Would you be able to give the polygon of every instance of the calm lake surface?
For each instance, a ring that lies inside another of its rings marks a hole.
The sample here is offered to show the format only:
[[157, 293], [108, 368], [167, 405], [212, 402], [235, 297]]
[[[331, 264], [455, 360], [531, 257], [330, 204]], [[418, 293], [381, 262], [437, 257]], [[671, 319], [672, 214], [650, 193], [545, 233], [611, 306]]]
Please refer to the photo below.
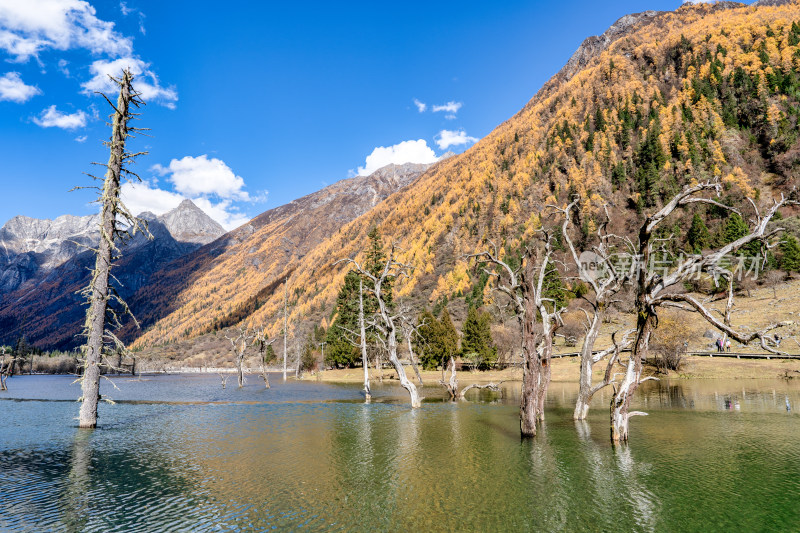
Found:
[[100, 407], [100, 429], [80, 432], [76, 426], [78, 388], [68, 376], [25, 376], [9, 379], [10, 391], [0, 393], [0, 530], [7, 531], [390, 531], [800, 531], [800, 382], [780, 380], [647, 382], [634, 406], [651, 414], [633, 419], [629, 447], [610, 446], [607, 417], [608, 395], [596, 398], [588, 423], [576, 426], [571, 417], [576, 385], [552, 383], [544, 430], [534, 441], [519, 440], [516, 383], [504, 395], [475, 393], [459, 404], [441, 401], [442, 388], [426, 388], [423, 408], [412, 411], [396, 384], [376, 385], [376, 400], [365, 406], [358, 386], [289, 381], [284, 385], [276, 374], [268, 391], [252, 375], [244, 389], [238, 390], [232, 377], [224, 391], [216, 374], [114, 379], [119, 391], [104, 380], [100, 390], [117, 403]]

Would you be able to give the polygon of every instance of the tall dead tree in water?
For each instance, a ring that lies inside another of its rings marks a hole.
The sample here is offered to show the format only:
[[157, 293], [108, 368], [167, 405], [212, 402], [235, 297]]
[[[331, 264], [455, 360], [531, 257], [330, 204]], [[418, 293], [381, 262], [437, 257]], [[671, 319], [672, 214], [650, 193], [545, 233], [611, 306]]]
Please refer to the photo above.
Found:
[[371, 390], [369, 376], [367, 349], [366, 329], [364, 308], [363, 287], [363, 279], [359, 277], [359, 313], [358, 315], [360, 347], [364, 377], [364, 383], [365, 401], [368, 403], [371, 399]]
[[261, 376], [265, 383], [265, 388], [270, 388], [268, 372], [268, 365], [274, 361], [275, 355], [272, 344], [278, 339], [274, 338], [270, 340], [265, 328], [261, 328], [255, 331], [253, 343], [257, 345], [259, 356], [259, 360]]
[[798, 203], [782, 196], [762, 216], [754, 201], [750, 200], [754, 213], [754, 223], [748, 234], [705, 255], [691, 255], [681, 260], [667, 272], [655, 266], [654, 255], [659, 240], [655, 236], [656, 229], [675, 211], [684, 209], [689, 205], [701, 203], [714, 205], [721, 209], [736, 210], [702, 194], [706, 192], [720, 193], [721, 185], [717, 182], [707, 182], [686, 187], [657, 212], [647, 217], [640, 229], [637, 251], [635, 277], [636, 296], [635, 303], [637, 326], [636, 336], [623, 378], [619, 384], [613, 383], [614, 395], [611, 404], [611, 438], [614, 443], [626, 442], [629, 437], [629, 420], [631, 416], [647, 414], [642, 412], [629, 411], [630, 402], [640, 383], [647, 379], [641, 377], [643, 356], [647, 351], [650, 337], [658, 324], [657, 310], [659, 306], [670, 305], [697, 312], [712, 325], [738, 341], [746, 344], [758, 338], [763, 348], [772, 351], [765, 342], [767, 332], [791, 324], [786, 322], [772, 324], [761, 330], [749, 333], [744, 333], [734, 330], [728, 321], [733, 298], [729, 297], [724, 321], [719, 320], [697, 300], [690, 295], [669, 293], [668, 289], [679, 285], [699, 273], [708, 273], [731, 280], [734, 273], [722, 265], [725, 259], [752, 242], [759, 241], [764, 242], [771, 236], [781, 231], [780, 227], [768, 230], [768, 223], [783, 205]]
[[386, 302], [384, 290], [386, 285], [399, 278], [409, 277], [413, 267], [407, 264], [401, 263], [396, 259], [397, 246], [393, 245], [380, 273], [374, 274], [353, 259], [345, 259], [341, 261], [351, 263], [359, 274], [369, 283], [366, 290], [374, 296], [378, 306], [377, 316], [375, 321], [371, 324], [385, 341], [389, 359], [396, 371], [401, 384], [409, 393], [412, 408], [417, 408], [421, 406], [421, 398], [416, 387], [407, 377], [402, 364], [397, 357], [397, 330], [400, 317], [392, 312]]
[[100, 366], [102, 362], [104, 346], [108, 340], [119, 346], [123, 345], [107, 328], [107, 322], [114, 326], [119, 325], [119, 317], [109, 306], [109, 301], [116, 301], [125, 313], [129, 312], [127, 306], [117, 295], [109, 284], [110, 272], [114, 258], [119, 254], [118, 243], [139, 229], [147, 231], [123, 204], [120, 198], [120, 185], [122, 177], [140, 179], [125, 167], [142, 153], [132, 153], [126, 150], [126, 141], [138, 128], [129, 127], [129, 122], [137, 116], [130, 108], [140, 108], [143, 103], [132, 86], [133, 74], [126, 69], [120, 78], [110, 77], [119, 88], [119, 96], [115, 105], [103, 94], [113, 110], [111, 139], [104, 144], [109, 147], [110, 154], [98, 201], [101, 205], [100, 240], [96, 251], [96, 260], [90, 285], [83, 291], [89, 302], [86, 318], [85, 331], [87, 338], [85, 368], [82, 380], [82, 402], [79, 415], [79, 428], [94, 428], [97, 424], [97, 410], [100, 397], [99, 390]]
[[247, 349], [248, 346], [255, 337], [254, 333], [246, 326], [241, 325], [235, 333], [235, 336], [231, 336], [225, 335], [231, 344], [234, 357], [234, 361], [237, 371], [238, 388], [242, 388], [244, 384], [244, 374], [243, 367]]
[[[598, 243], [590, 250], [586, 250], [579, 256], [570, 235], [570, 227], [572, 223], [572, 212], [579, 200], [575, 200], [563, 209], [555, 208], [564, 215], [562, 234], [577, 270], [579, 279], [590, 287], [594, 296], [593, 300], [583, 297], [591, 307], [591, 316], [582, 309], [586, 314], [587, 321], [586, 332], [580, 354], [580, 366], [579, 391], [573, 416], [573, 420], [583, 420], [587, 417], [590, 403], [595, 393], [611, 383], [607, 380], [593, 386], [592, 379], [594, 365], [607, 356], [619, 353], [620, 348], [627, 348], [632, 341], [628, 337], [624, 337], [620, 346], [615, 342], [613, 347], [595, 354], [594, 347], [605, 315], [615, 296], [621, 291], [632, 275], [631, 268], [627, 270], [621, 269], [611, 261], [613, 242], [618, 237], [607, 232], [607, 227], [610, 221], [607, 208], [604, 207], [605, 217], [598, 227], [597, 232]], [[611, 357], [609, 367], [609, 372], [617, 358]]]
[[6, 380], [13, 372], [15, 361], [15, 355], [12, 353], [7, 361], [6, 355], [6, 347], [0, 347], [1, 354], [0, 355], [0, 391], [6, 391], [7, 389]]
[[520, 429], [522, 437], [532, 437], [536, 435], [537, 424], [544, 420], [544, 404], [551, 374], [550, 366], [554, 334], [562, 324], [561, 317], [563, 311], [554, 300], [545, 296], [546, 287], [545, 280], [549, 272], [553, 269], [552, 256], [552, 235], [542, 231], [542, 245], [525, 251], [521, 266], [515, 269], [500, 258], [497, 249], [467, 256], [475, 259], [480, 263], [490, 263], [500, 268], [501, 273], [484, 269], [487, 274], [498, 279], [496, 288], [510, 299], [522, 328], [523, 375], [520, 408]]

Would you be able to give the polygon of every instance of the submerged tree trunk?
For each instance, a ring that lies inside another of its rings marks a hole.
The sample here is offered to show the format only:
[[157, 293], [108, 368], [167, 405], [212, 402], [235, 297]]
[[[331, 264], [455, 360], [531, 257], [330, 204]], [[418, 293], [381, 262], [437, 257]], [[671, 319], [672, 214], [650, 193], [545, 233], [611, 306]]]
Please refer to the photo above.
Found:
[[450, 373], [450, 377], [448, 381], [445, 381], [446, 372], [443, 364], [442, 378], [439, 383], [448, 391], [451, 401], [457, 400], [458, 396], [458, 385], [455, 362], [453, 357], [450, 355], [447, 367]]
[[589, 407], [593, 395], [592, 388], [592, 377], [594, 362], [594, 358], [593, 349], [600, 330], [601, 320], [600, 313], [596, 311], [594, 314], [583, 343], [580, 355], [580, 366], [579, 391], [573, 416], [573, 420], [585, 420], [588, 415]]
[[537, 352], [540, 358], [540, 384], [537, 393], [537, 421], [544, 422], [544, 407], [547, 393], [551, 377], [552, 336], [546, 333], [543, 337]]
[[611, 400], [611, 439], [613, 443], [622, 443], [628, 441], [629, 420], [631, 416], [647, 414], [640, 412], [629, 412], [630, 402], [641, 381], [642, 359], [647, 350], [649, 339], [655, 324], [656, 317], [643, 308], [643, 306], [637, 305], [637, 311], [641, 306], [644, 310], [638, 312], [637, 335], [634, 346], [626, 367], [625, 375]]
[[420, 386], [423, 386], [423, 382], [416, 360], [412, 345], [411, 334], [406, 336], [409, 353], [409, 357], [414, 371], [418, 380]]
[[370, 385], [368, 364], [365, 321], [363, 298], [363, 280], [359, 277], [359, 311], [360, 345], [364, 375], [364, 384], [365, 400], [368, 404], [371, 400], [371, 390]]
[[104, 342], [106, 315], [109, 296], [109, 274], [115, 247], [114, 240], [117, 230], [116, 224], [119, 213], [120, 181], [123, 162], [126, 156], [125, 143], [128, 136], [129, 107], [135, 95], [131, 87], [132, 75], [126, 70], [119, 83], [120, 89], [112, 124], [112, 137], [109, 143], [110, 155], [106, 171], [102, 195], [101, 236], [97, 249], [95, 266], [89, 290], [90, 303], [86, 319], [87, 342], [85, 368], [82, 380], [82, 402], [79, 414], [79, 428], [94, 428], [97, 424], [97, 413], [100, 396], [99, 389], [100, 367]]
[[390, 322], [387, 328], [387, 345], [389, 353], [389, 359], [396, 371], [402, 387], [408, 391], [412, 408], [417, 408], [421, 407], [421, 399], [415, 385], [408, 379], [402, 364], [397, 357], [397, 346], [396, 331]]
[[523, 322], [523, 371], [520, 410], [520, 429], [522, 438], [535, 437], [538, 417], [538, 401], [541, 376], [541, 366], [536, 350], [536, 337], [534, 317], [535, 313], [532, 300], [526, 291], [523, 290], [525, 299], [525, 312]]

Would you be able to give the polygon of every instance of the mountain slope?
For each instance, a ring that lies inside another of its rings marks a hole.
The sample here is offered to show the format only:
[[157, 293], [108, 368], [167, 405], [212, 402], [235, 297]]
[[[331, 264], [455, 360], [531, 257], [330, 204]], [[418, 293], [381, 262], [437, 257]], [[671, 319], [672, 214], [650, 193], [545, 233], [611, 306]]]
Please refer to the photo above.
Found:
[[[348, 223], [367, 212], [391, 194], [408, 185], [431, 165], [409, 164], [385, 166], [369, 176], [345, 179], [316, 192], [260, 214], [248, 223], [190, 255], [166, 266], [154, 278], [157, 282], [138, 291], [129, 302], [145, 331], [162, 318], [178, 311], [186, 317], [181, 322], [181, 334], [203, 333], [213, 329], [234, 324], [251, 313], [270, 296], [287, 273], [287, 262], [290, 258], [304, 255], [331, 238]], [[127, 340], [141, 333], [129, 324], [123, 335]]]
[[[641, 216], [688, 182], [718, 177], [726, 187], [726, 201], [737, 202], [757, 191], [762, 202], [769, 202], [771, 191], [796, 185], [800, 171], [797, 118], [800, 113], [800, 5], [795, 1], [776, 6], [753, 7], [729, 3], [684, 6], [675, 11], [644, 16], [622, 25], [576, 60], [575, 72], [561, 71], [519, 112], [468, 151], [439, 164], [313, 249], [301, 247], [300, 256], [285, 256], [265, 267], [247, 262], [248, 248], [228, 248], [229, 260], [193, 282], [173, 298], [174, 305], [137, 340], [139, 347], [167, 342], [205, 332], [239, 319], [272, 325], [275, 333], [282, 296], [278, 286], [286, 276], [293, 295], [293, 322], [315, 322], [329, 315], [346, 268], [334, 265], [335, 260], [360, 253], [370, 227], [377, 225], [385, 236], [403, 244], [404, 258], [418, 266], [414, 276], [398, 288], [398, 294], [432, 302], [443, 297], [459, 297], [474, 286], [461, 256], [484, 247], [489, 239], [495, 240], [510, 254], [540, 226], [548, 204], [562, 204], [577, 195], [581, 200], [581, 219], [576, 221], [589, 236], [603, 203], [612, 206], [614, 232], [630, 233]], [[262, 299], [250, 306], [245, 286], [269, 287]], [[678, 221], [675, 229], [685, 234], [686, 221]]]
[[[83, 298], [76, 293], [87, 286], [95, 258], [93, 253], [82, 248], [74, 249], [66, 246], [67, 239], [75, 239], [75, 227], [80, 227], [84, 246], [96, 246], [99, 217], [93, 215], [86, 217], [59, 217], [54, 222], [69, 220], [72, 224], [66, 232], [63, 226], [46, 221], [17, 217], [11, 221], [23, 220], [21, 225], [11, 225], [8, 235], [22, 236], [28, 239], [30, 248], [52, 251], [44, 255], [50, 262], [43, 262], [31, 278], [17, 285], [13, 290], [0, 294], [0, 342], [10, 343], [23, 334], [36, 346], [51, 348], [71, 348], [81, 342], [75, 335], [80, 332], [85, 313]], [[154, 239], [150, 240], [140, 233], [122, 246], [122, 255], [113, 274], [119, 283], [118, 291], [124, 299], [149, 281], [152, 274], [166, 263], [185, 255], [224, 234], [224, 229], [189, 200], [185, 200], [178, 207], [158, 217], [150, 213], [143, 213], [138, 216], [146, 220]], [[31, 235], [45, 235], [34, 248]], [[65, 248], [79, 253], [63, 254]], [[57, 263], [57, 259], [65, 256], [67, 260]], [[62, 232], [53, 230], [62, 226]]]

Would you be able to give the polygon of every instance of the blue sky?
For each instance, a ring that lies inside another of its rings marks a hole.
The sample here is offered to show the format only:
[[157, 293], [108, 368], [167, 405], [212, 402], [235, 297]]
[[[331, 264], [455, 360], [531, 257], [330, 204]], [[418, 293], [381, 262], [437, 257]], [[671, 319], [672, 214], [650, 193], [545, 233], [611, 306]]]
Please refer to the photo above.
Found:
[[431, 161], [449, 149], [460, 153], [520, 109], [565, 62], [585, 37], [601, 33], [620, 16], [649, 9], [677, 9], [680, 0], [543, 2], [514, 0], [499, 2], [255, 2], [242, 0], [178, 2], [139, 0], [0, 0], [0, 225], [16, 214], [42, 218], [94, 212], [89, 191], [67, 193], [75, 185], [90, 185], [91, 162], [108, 159], [101, 142], [110, 135], [104, 120], [110, 108], [93, 90], [108, 90], [104, 74], [128, 64], [139, 74], [135, 81], [147, 102], [140, 125], [151, 128], [152, 137], [133, 140], [130, 148], [149, 151], [135, 166], [146, 183], [124, 189], [132, 208], [163, 212], [188, 196], [229, 229], [257, 214], [352, 175], [395, 160]]

